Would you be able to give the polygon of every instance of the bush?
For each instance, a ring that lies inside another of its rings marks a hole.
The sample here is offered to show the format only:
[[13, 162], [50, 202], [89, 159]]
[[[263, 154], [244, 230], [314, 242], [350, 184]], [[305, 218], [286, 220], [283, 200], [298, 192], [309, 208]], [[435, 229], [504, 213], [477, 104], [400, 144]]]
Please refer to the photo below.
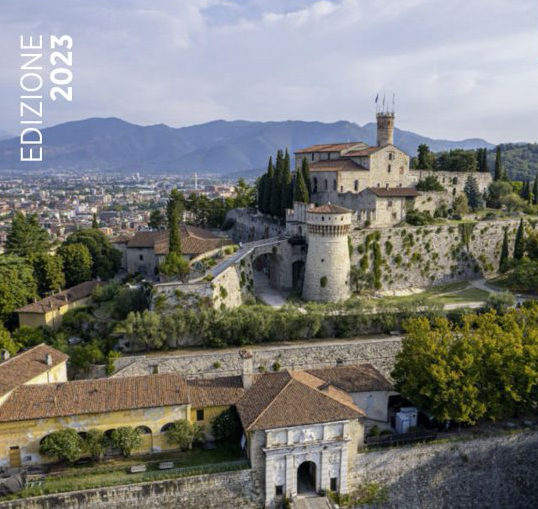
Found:
[[159, 272], [167, 276], [177, 276], [181, 277], [185, 276], [189, 273], [190, 269], [188, 260], [179, 253], [171, 252], [166, 256], [165, 260], [159, 267]]
[[66, 461], [72, 463], [76, 462], [82, 456], [83, 450], [83, 440], [79, 434], [73, 429], [64, 429], [51, 433], [42, 440], [39, 451], [41, 455], [56, 458], [62, 461]]
[[430, 175], [423, 179], [419, 180], [415, 188], [420, 191], [444, 191], [445, 189], [438, 180], [436, 176]]
[[91, 458], [96, 461], [100, 460], [103, 456], [105, 451], [105, 438], [103, 432], [95, 429], [90, 429], [83, 437], [83, 446], [84, 452], [90, 455]]
[[408, 211], [405, 219], [408, 224], [416, 226], [420, 226], [424, 225], [433, 224], [434, 220], [431, 215], [429, 211], [420, 211], [413, 209]]
[[371, 427], [367, 434], [368, 437], [376, 437], [380, 435], [380, 430], [378, 426], [376, 425], [375, 425]]
[[511, 307], [515, 305], [515, 298], [513, 294], [509, 291], [500, 292], [490, 293], [486, 300], [486, 307], [489, 309], [493, 309], [499, 314], [503, 314]]
[[170, 444], [178, 445], [181, 450], [187, 450], [191, 448], [193, 443], [203, 441], [204, 436], [203, 427], [194, 422], [194, 424], [185, 419], [181, 419], [172, 423], [165, 432], [167, 440]]
[[224, 411], [213, 420], [212, 427], [212, 433], [216, 441], [235, 441], [240, 439], [242, 432], [242, 427], [235, 407], [231, 407]]
[[135, 429], [129, 426], [121, 427], [114, 430], [111, 435], [111, 444], [114, 449], [118, 449], [124, 457], [129, 457], [134, 449], [140, 447], [142, 440], [140, 433]]

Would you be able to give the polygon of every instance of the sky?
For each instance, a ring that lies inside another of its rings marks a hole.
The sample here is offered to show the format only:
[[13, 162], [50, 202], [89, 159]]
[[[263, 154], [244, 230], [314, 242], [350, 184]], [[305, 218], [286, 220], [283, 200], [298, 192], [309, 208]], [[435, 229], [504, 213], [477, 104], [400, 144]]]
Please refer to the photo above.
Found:
[[[538, 5], [535, 0], [71, 0], [0, 0], [0, 129], [19, 133], [20, 78], [22, 74], [19, 37], [43, 34], [48, 45], [49, 36], [68, 34], [73, 38], [73, 102], [45, 100], [43, 108], [44, 123], [48, 126], [75, 119], [115, 116], [142, 125], [163, 123], [177, 127], [220, 119], [350, 121], [363, 125], [375, 119], [374, 100], [377, 94], [396, 95], [397, 127], [435, 138], [454, 139], [481, 137], [494, 143], [510, 141], [538, 141]], [[49, 66], [44, 71], [46, 96], [49, 89]]]

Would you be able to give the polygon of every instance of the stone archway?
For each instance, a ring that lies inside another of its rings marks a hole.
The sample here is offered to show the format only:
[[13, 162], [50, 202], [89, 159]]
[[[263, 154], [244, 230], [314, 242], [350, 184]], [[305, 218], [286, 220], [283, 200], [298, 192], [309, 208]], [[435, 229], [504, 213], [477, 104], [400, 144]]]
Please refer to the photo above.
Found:
[[311, 461], [305, 461], [298, 467], [297, 472], [297, 494], [316, 493], [316, 464]]

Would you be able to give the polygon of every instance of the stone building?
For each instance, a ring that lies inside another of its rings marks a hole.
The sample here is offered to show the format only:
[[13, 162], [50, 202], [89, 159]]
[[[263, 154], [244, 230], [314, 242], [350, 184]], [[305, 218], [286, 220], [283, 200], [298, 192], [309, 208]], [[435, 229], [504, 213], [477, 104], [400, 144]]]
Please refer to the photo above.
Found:
[[350, 295], [350, 261], [347, 237], [351, 223], [351, 210], [330, 204], [317, 207], [306, 209], [306, 225], [308, 237], [308, 249], [304, 276], [303, 291], [303, 296], [306, 300], [319, 301], [337, 301], [347, 299]]

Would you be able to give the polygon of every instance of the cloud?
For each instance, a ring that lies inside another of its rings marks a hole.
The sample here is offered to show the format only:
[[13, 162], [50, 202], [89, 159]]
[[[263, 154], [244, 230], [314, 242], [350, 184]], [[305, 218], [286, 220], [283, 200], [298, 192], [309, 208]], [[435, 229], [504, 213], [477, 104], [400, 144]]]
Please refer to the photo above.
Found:
[[74, 104], [46, 104], [47, 124], [91, 116], [118, 116], [141, 124], [163, 123], [178, 126], [208, 121], [218, 118], [263, 120], [296, 119], [331, 121], [343, 119], [364, 123], [373, 120], [373, 99], [378, 91], [397, 95], [398, 126], [432, 136], [456, 138], [480, 136], [494, 141], [538, 139], [533, 112], [538, 109], [538, 65], [535, 44], [538, 28], [538, 11], [533, 0], [488, 0], [486, 9], [482, 0], [317, 0], [114, 0], [0, 0], [1, 23], [0, 106], [4, 113], [1, 127], [14, 130], [18, 121], [19, 33], [70, 33], [74, 39]]

